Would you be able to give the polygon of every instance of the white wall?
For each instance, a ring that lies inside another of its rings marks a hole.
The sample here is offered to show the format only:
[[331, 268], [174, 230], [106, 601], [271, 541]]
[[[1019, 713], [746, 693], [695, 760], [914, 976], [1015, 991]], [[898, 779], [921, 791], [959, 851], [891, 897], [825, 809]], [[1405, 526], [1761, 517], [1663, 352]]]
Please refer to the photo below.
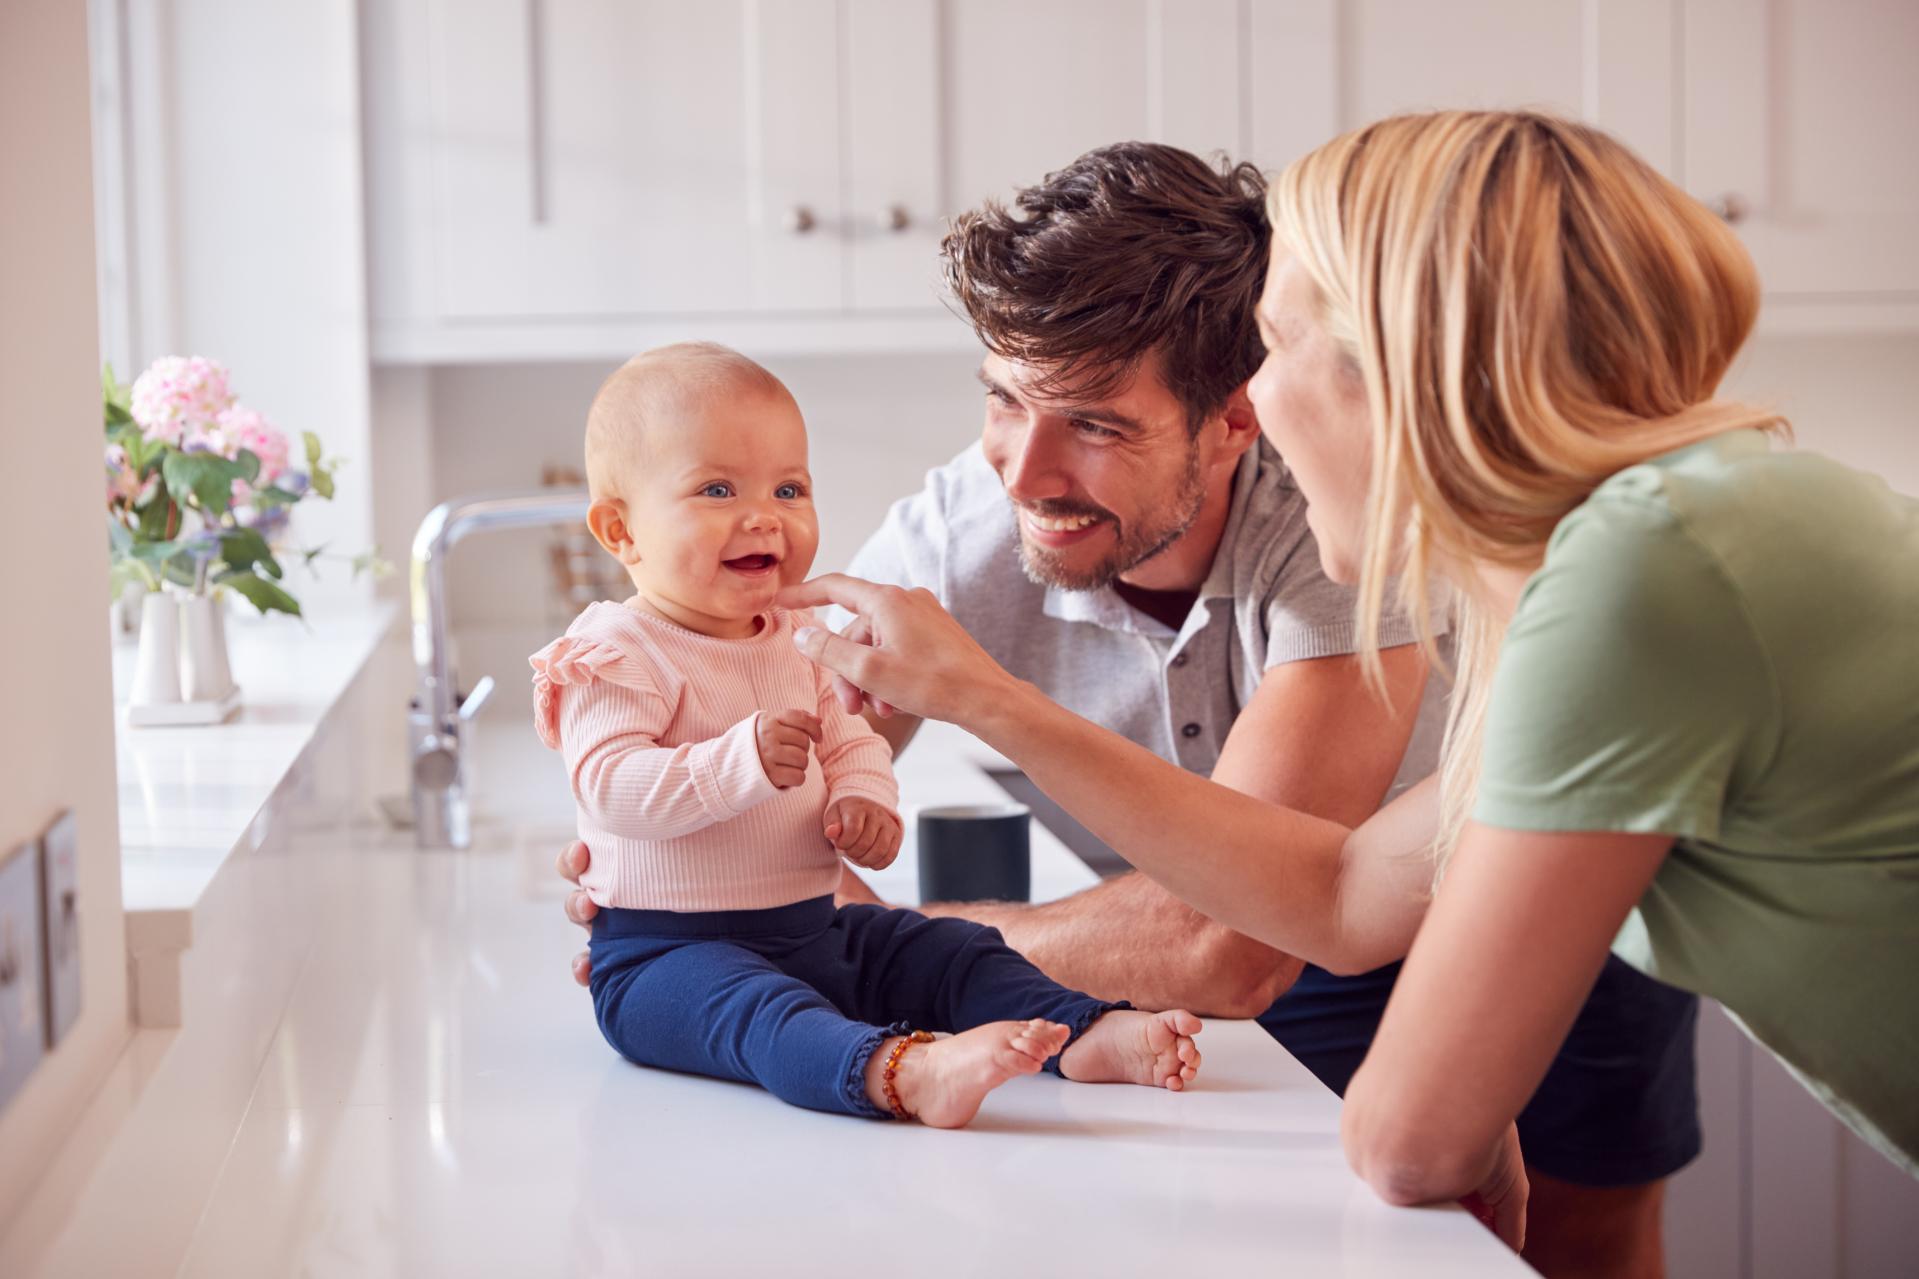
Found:
[[[769, 358], [764, 361], [792, 390], [807, 420], [821, 531], [818, 571], [842, 567], [896, 499], [919, 489], [926, 469], [945, 461], [979, 436], [983, 399], [974, 375], [976, 354]], [[426, 487], [433, 502], [488, 488], [537, 485], [544, 463], [579, 467], [586, 409], [611, 365], [555, 364], [450, 367], [433, 370], [424, 397], [405, 392], [410, 374], [380, 377], [380, 446], [414, 453], [406, 444], [389, 439], [389, 430], [427, 432], [432, 476]], [[487, 534], [459, 546], [450, 565], [449, 584], [456, 624], [538, 620], [548, 576], [544, 532]], [[414, 473], [380, 477], [382, 522], [389, 488], [420, 489]]]
[[[127, 333], [126, 377], [161, 354], [200, 354], [225, 362], [241, 399], [298, 439], [310, 429], [343, 461], [334, 502], [304, 502], [294, 513], [298, 541], [348, 558], [373, 546], [373, 518], [357, 7], [353, 0], [261, 5], [242, 0], [101, 0], [103, 25], [124, 32], [124, 82], [112, 98], [128, 113], [117, 124], [125, 160], [120, 172], [135, 227], [121, 242], [126, 254], [119, 302], [133, 315], [108, 329]], [[317, 583], [293, 568], [287, 585], [305, 604], [366, 591], [342, 562], [327, 562]]]
[[[487, 488], [538, 484], [543, 463], [578, 465], [585, 410], [608, 366], [568, 363], [466, 366], [382, 371], [377, 380], [378, 448], [395, 463], [378, 477], [379, 538], [398, 557], [428, 504]], [[973, 355], [776, 358], [765, 362], [791, 386], [808, 420], [822, 531], [820, 569], [841, 568], [894, 499], [918, 489], [924, 472], [976, 439], [982, 417]], [[1728, 393], [1777, 405], [1793, 419], [1800, 443], [1883, 475], [1903, 492], [1919, 494], [1919, 333], [1772, 338], [1753, 340], [1727, 382]], [[462, 625], [538, 620], [546, 577], [546, 534], [523, 532], [492, 535], [460, 547], [450, 575], [454, 619]]]
[[121, 1050], [128, 1035], [108, 638], [105, 626], [106, 581], [89, 119], [86, 9], [70, 0], [18, 0], [0, 7], [0, 168], [32, 195], [0, 201], [0, 417], [11, 483], [0, 507], [0, 544], [5, 547], [4, 605], [0, 616], [0, 850], [35, 834], [63, 808], [78, 814], [83, 994], [82, 1018], [0, 1116], [0, 1233]]
[[1827, 453], [1886, 478], [1898, 492], [1919, 496], [1919, 333], [1890, 333], [1841, 336], [1766, 337], [1750, 343], [1727, 380], [1728, 393], [1777, 406], [1792, 420], [1799, 446]]

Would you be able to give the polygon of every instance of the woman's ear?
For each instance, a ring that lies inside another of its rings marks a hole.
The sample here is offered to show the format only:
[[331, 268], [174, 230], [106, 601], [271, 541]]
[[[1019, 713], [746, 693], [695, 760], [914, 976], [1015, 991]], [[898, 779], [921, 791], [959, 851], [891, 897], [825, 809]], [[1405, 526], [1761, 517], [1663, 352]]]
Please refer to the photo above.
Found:
[[603, 498], [592, 502], [588, 510], [587, 524], [598, 543], [609, 553], [624, 564], [638, 563], [638, 549], [625, 522], [624, 503], [617, 499]]

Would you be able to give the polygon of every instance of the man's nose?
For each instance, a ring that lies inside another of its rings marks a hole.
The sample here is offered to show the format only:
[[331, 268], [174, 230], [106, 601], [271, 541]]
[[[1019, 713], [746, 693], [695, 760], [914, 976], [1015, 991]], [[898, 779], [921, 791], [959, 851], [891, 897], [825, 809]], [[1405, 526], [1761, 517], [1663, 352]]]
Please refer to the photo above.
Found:
[[1018, 501], [1046, 500], [1063, 496], [1068, 488], [1059, 466], [1059, 460], [1051, 433], [1042, 425], [1036, 424], [1028, 427], [1014, 439], [1001, 471], [1002, 482], [1008, 495]]

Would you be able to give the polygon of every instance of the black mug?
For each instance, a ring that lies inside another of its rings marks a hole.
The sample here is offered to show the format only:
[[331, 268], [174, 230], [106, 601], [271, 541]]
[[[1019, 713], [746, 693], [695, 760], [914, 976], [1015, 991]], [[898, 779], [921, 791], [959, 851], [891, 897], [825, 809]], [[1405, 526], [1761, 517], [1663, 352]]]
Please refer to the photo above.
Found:
[[918, 813], [916, 828], [921, 901], [1030, 901], [1030, 869], [1029, 808], [1011, 803], [924, 808]]

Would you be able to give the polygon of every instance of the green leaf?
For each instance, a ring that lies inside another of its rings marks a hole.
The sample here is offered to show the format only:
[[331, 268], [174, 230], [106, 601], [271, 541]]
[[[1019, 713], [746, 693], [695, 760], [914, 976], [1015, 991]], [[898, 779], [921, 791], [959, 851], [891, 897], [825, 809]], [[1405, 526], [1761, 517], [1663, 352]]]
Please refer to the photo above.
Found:
[[139, 538], [148, 543], [156, 543], [166, 540], [170, 505], [168, 493], [163, 481], [141, 509], [137, 533]]
[[317, 435], [310, 431], [302, 432], [305, 457], [310, 471], [319, 468], [322, 452], [322, 445]]
[[178, 541], [157, 540], [138, 543], [132, 546], [130, 553], [132, 557], [149, 563], [161, 564], [181, 551]]
[[253, 496], [255, 505], [263, 508], [295, 505], [300, 499], [300, 495], [289, 492], [274, 485], [269, 485], [254, 490]]
[[234, 529], [223, 532], [221, 540], [221, 558], [231, 568], [237, 572], [249, 571], [262, 561], [272, 561], [271, 550], [264, 536], [254, 529]]
[[294, 598], [279, 586], [248, 572], [225, 574], [217, 579], [219, 585], [231, 588], [254, 604], [261, 615], [271, 611], [280, 611], [296, 616], [301, 615], [300, 605]]
[[134, 544], [134, 536], [131, 530], [118, 520], [109, 515], [107, 519], [110, 553], [117, 560], [131, 554]]
[[233, 480], [242, 476], [241, 464], [207, 453], [189, 453], [168, 451], [162, 465], [162, 473], [169, 490], [176, 494], [190, 492], [203, 510], [215, 516], [223, 515], [229, 507]]
[[123, 560], [113, 564], [110, 571], [110, 598], [117, 601], [129, 585], [144, 584], [147, 579], [140, 566], [130, 561]]
[[310, 471], [310, 483], [313, 492], [323, 499], [331, 500], [335, 493], [334, 479], [331, 472], [328, 468], [315, 464]]
[[236, 463], [241, 469], [240, 477], [250, 485], [257, 479], [261, 465], [259, 457], [251, 451], [243, 448], [238, 453]]

